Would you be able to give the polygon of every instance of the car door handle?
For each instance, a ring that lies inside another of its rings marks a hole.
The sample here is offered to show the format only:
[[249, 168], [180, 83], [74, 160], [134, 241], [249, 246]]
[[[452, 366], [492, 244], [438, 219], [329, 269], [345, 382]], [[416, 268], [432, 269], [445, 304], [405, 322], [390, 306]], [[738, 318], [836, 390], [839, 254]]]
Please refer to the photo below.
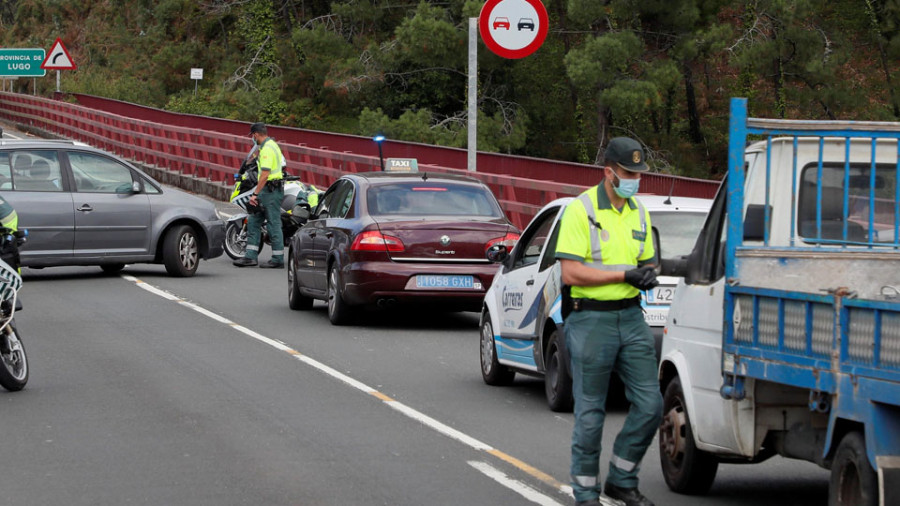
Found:
[[333, 238], [333, 232], [328, 231], [330, 232], [325, 232], [325, 237], [330, 239]]
[[526, 285], [529, 286], [535, 285], [534, 284], [534, 279], [530, 279], [526, 281]]
[[77, 208], [78, 211], [85, 212], [93, 211], [93, 208], [88, 204], [83, 204], [81, 207]]
[[308, 231], [307, 234], [309, 237], [313, 238], [317, 235], [315, 231]]

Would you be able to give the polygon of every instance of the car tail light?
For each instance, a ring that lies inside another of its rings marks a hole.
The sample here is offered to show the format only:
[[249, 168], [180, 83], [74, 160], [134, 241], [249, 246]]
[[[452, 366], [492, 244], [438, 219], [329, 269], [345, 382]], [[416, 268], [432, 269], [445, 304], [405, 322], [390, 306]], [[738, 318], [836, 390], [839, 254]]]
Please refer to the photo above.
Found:
[[519, 239], [521, 235], [514, 233], [508, 233], [502, 237], [495, 238], [487, 242], [485, 249], [486, 250], [493, 246], [498, 244], [505, 245], [510, 251]]
[[399, 238], [383, 234], [377, 231], [366, 231], [357, 235], [350, 248], [353, 251], [378, 251], [401, 252], [405, 250], [403, 243]]

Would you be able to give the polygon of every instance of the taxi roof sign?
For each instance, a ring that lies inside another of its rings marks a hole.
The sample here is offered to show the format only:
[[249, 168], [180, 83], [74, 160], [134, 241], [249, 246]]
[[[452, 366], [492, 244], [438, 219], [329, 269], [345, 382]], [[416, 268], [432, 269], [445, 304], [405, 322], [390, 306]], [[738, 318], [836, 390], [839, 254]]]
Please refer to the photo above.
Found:
[[394, 173], [414, 173], [418, 172], [417, 158], [387, 158], [384, 171]]

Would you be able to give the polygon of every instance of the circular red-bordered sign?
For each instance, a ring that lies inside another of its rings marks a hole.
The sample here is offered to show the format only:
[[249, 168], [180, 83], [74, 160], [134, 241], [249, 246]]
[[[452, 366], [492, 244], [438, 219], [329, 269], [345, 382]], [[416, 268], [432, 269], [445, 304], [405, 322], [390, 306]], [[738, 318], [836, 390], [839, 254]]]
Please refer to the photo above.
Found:
[[486, 46], [493, 52], [502, 57], [513, 59], [523, 58], [535, 52], [543, 43], [547, 35], [549, 22], [545, 7], [540, 0], [487, 0], [479, 15], [479, 31]]

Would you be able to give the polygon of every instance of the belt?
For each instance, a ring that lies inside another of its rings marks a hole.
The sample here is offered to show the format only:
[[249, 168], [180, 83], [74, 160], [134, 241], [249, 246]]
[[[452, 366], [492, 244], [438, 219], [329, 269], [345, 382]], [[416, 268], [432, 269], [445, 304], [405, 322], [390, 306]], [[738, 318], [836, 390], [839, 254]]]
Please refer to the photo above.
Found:
[[639, 306], [641, 302], [641, 297], [639, 295], [632, 298], [617, 300], [598, 300], [582, 298], [572, 298], [573, 307], [573, 311], [613, 311], [620, 310], [635, 306]]
[[284, 179], [278, 179], [276, 180], [268, 180], [265, 184], [266, 189], [271, 191], [283, 189], [284, 185]]

